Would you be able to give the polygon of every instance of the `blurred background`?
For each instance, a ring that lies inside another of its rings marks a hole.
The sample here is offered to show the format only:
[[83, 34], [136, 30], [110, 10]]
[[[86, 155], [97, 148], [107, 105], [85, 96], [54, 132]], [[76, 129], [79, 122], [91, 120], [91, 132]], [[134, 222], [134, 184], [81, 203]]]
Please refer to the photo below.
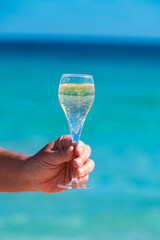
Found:
[[63, 73], [78, 73], [93, 74], [96, 88], [96, 100], [88, 115], [82, 131], [81, 140], [90, 145], [92, 149], [91, 158], [95, 159], [96, 167], [88, 182], [93, 187], [89, 190], [72, 190], [58, 194], [28, 193], [0, 193], [0, 240], [7, 240], [65, 240], [69, 239], [80, 240], [84, 239], [91, 240], [103, 239], [116, 240], [158, 240], [160, 235], [160, 2], [155, 0], [141, 0], [137, 1], [117, 0], [108, 1], [102, 0], [58, 0], [22, 0], [6, 0], [0, 2], [0, 145], [4, 148], [32, 155], [49, 142], [64, 134], [70, 134], [66, 118], [60, 106], [57, 93], [60, 79]]

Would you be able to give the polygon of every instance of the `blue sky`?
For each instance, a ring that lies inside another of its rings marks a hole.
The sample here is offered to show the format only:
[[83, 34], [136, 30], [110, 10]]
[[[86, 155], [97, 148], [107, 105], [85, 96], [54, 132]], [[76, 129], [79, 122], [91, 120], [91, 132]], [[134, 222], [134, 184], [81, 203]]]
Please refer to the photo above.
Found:
[[0, 3], [0, 33], [19, 33], [50, 34], [83, 35], [87, 35], [129, 37], [141, 37], [160, 38], [160, 1], [156, 0], [2, 0]]

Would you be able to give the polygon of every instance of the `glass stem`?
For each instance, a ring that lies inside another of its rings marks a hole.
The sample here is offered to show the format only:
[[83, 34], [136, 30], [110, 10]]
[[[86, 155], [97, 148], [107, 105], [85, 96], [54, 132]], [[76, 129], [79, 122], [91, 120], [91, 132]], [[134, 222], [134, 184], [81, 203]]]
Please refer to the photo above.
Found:
[[[82, 127], [80, 127], [79, 131], [76, 133], [71, 130], [73, 129], [70, 129], [72, 140], [72, 142], [76, 142], [78, 145], [78, 143], [80, 136]], [[73, 170], [71, 182], [76, 184], [79, 183], [76, 173], [76, 168], [73, 167]]]

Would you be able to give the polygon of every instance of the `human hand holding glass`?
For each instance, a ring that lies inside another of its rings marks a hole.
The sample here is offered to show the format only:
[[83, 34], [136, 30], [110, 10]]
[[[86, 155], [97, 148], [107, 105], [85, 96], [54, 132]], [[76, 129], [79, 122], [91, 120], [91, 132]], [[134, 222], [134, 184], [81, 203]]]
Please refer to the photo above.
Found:
[[[67, 118], [70, 131], [72, 139], [72, 142], [76, 142], [78, 145], [78, 143], [83, 125], [86, 117], [94, 101], [95, 95], [95, 90], [93, 78], [91, 75], [79, 74], [63, 74], [60, 82], [58, 96], [59, 94], [59, 100]], [[76, 172], [74, 168], [73, 171], [73, 175], [71, 181], [68, 183], [58, 184], [58, 187], [72, 189], [81, 189], [90, 188], [90, 186], [84, 184], [80, 184], [76, 175]]]

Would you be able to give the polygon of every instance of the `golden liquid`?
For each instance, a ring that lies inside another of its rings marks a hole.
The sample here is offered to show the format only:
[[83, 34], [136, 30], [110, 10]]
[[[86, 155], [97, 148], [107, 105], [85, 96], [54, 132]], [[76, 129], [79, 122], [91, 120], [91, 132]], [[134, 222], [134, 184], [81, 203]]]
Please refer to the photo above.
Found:
[[81, 127], [82, 127], [87, 114], [91, 107], [94, 101], [95, 95], [95, 89], [93, 84], [61, 84], [59, 87], [59, 99], [68, 121], [70, 129], [75, 133], [77, 133]]

